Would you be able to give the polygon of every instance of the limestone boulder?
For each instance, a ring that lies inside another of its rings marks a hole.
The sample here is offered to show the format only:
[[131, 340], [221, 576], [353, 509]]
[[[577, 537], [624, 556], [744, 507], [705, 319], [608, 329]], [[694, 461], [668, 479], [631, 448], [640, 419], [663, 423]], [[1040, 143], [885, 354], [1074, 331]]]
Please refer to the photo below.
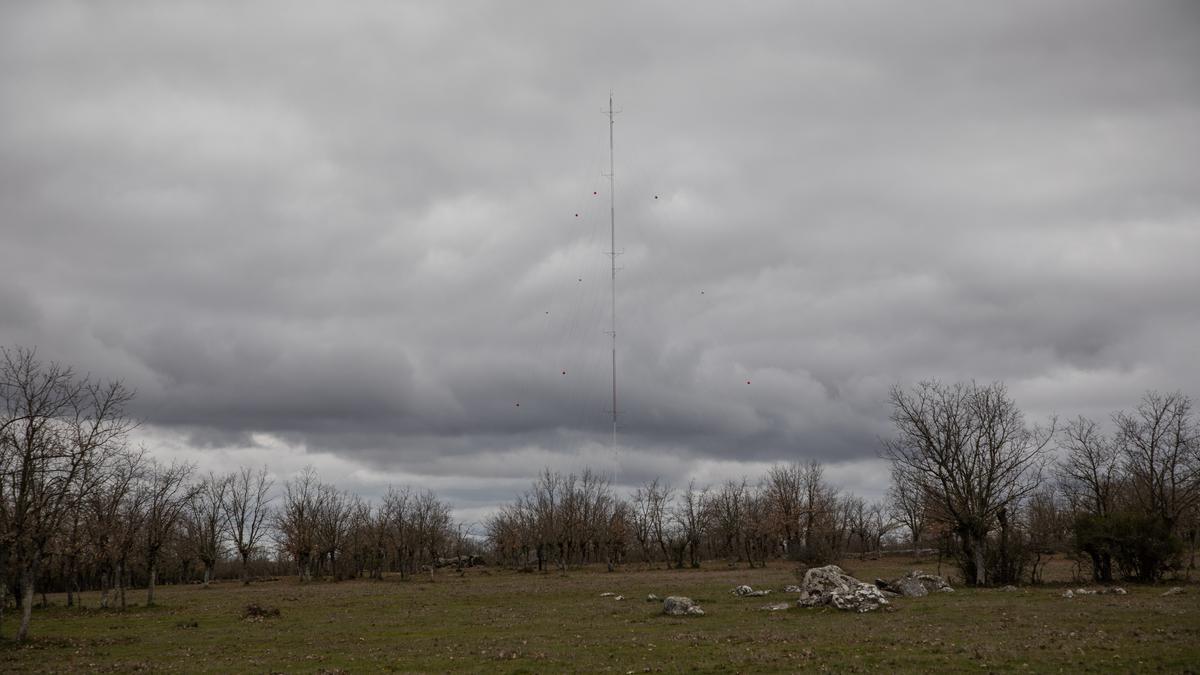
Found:
[[949, 592], [953, 590], [943, 577], [926, 573], [920, 570], [913, 570], [901, 577], [888, 581], [876, 579], [875, 583], [878, 588], [906, 597], [922, 597], [934, 592]]
[[689, 598], [682, 596], [671, 596], [664, 599], [663, 608], [664, 613], [673, 616], [701, 616], [705, 614], [701, 607]]
[[866, 612], [875, 610], [882, 606], [890, 604], [882, 590], [871, 584], [864, 583], [849, 575], [836, 565], [807, 569], [800, 587], [800, 596], [797, 604], [801, 607], [830, 606], [847, 611]]

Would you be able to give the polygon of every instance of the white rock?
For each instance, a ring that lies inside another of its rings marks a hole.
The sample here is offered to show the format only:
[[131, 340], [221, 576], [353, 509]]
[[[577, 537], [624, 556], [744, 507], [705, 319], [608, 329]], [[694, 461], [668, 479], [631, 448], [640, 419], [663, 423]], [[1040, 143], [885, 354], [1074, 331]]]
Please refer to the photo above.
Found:
[[664, 608], [664, 613], [675, 616], [692, 615], [704, 615], [703, 610], [693, 601], [689, 598], [682, 596], [670, 596], [665, 599], [663, 604]]
[[798, 606], [805, 607], [828, 605], [844, 610], [862, 612], [873, 611], [881, 606], [890, 604], [881, 590], [874, 585], [864, 583], [844, 573], [842, 569], [834, 564], [823, 567], [810, 569], [806, 571], [802, 584]]

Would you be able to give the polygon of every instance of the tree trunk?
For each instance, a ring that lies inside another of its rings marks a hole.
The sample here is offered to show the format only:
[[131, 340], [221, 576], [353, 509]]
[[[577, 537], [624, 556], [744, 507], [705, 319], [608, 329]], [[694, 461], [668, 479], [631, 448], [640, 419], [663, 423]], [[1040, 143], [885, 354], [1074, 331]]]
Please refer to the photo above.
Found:
[[66, 593], [66, 607], [72, 607], [75, 605], [75, 591], [77, 575], [75, 558], [72, 555], [66, 565], [65, 577]]
[[124, 562], [120, 562], [117, 567], [116, 575], [117, 581], [117, 593], [121, 610], [124, 611], [127, 609], [126, 586], [126, 566]]
[[212, 567], [207, 563], [205, 563], [203, 575], [203, 587], [208, 588], [210, 583]]
[[241, 560], [241, 566], [240, 577], [243, 585], [249, 585], [248, 562], [248, 554], [243, 552], [240, 556]]
[[1001, 508], [998, 514], [998, 521], [1000, 525], [1000, 543], [999, 578], [995, 580], [999, 583], [1007, 583], [1011, 580], [1009, 553], [1009, 526], [1006, 508]]
[[973, 551], [975, 568], [974, 573], [975, 578], [974, 583], [975, 586], [983, 586], [986, 582], [986, 575], [985, 577], [986, 564], [984, 552], [984, 540], [982, 539], [973, 542]]
[[101, 609], [106, 609], [109, 607], [110, 599], [111, 577], [111, 570], [106, 569], [101, 571], [100, 580], [101, 584], [100, 605]]
[[149, 562], [148, 571], [147, 606], [153, 606], [155, 603], [155, 590], [157, 578], [157, 562], [154, 558]]
[[31, 561], [23, 565], [21, 580], [21, 592], [22, 596], [21, 619], [17, 636], [17, 642], [24, 642], [28, 637], [34, 594], [34, 584], [36, 573], [35, 564]]

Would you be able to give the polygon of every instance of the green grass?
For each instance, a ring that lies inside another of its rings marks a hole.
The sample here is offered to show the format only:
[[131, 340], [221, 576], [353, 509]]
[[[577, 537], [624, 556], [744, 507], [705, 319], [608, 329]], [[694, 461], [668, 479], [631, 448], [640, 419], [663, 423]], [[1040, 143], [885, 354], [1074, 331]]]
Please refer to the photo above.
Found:
[[[917, 599], [895, 598], [892, 610], [859, 615], [821, 609], [766, 612], [758, 608], [790, 597], [738, 598], [728, 592], [739, 583], [778, 589], [797, 580], [787, 564], [749, 571], [714, 563], [701, 570], [577, 571], [540, 575], [476, 569], [461, 577], [449, 571], [433, 582], [392, 580], [301, 584], [291, 579], [242, 587], [236, 583], [160, 588], [160, 606], [119, 611], [95, 609], [97, 593], [84, 594], [85, 609], [55, 606], [35, 610], [32, 641], [24, 645], [0, 641], [0, 672], [49, 671], [321, 672], [408, 671], [540, 672], [591, 671], [629, 672], [830, 670], [835, 671], [1195, 671], [1200, 667], [1200, 589], [1162, 598], [1162, 586], [1126, 586], [1130, 594], [1060, 598], [1063, 586], [1031, 587], [1015, 593], [969, 589]], [[673, 618], [661, 615], [661, 603], [645, 602], [646, 594], [691, 596], [705, 607], [706, 617]], [[846, 562], [864, 581], [912, 568], [910, 561]], [[253, 602], [280, 608], [280, 617], [243, 621], [241, 611]], [[11, 636], [16, 624], [11, 612], [5, 615], [4, 635]], [[624, 602], [598, 596], [607, 590], [625, 595]]]

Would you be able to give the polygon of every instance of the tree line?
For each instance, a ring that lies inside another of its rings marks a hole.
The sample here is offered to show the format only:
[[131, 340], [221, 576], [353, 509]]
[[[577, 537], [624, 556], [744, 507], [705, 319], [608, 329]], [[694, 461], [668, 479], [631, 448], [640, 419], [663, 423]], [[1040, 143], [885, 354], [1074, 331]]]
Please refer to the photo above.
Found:
[[634, 562], [677, 567], [698, 567], [703, 560], [720, 559], [761, 567], [770, 559], [784, 557], [813, 562], [835, 559], [853, 548], [860, 552], [879, 549], [884, 538], [897, 527], [889, 505], [883, 501], [869, 503], [857, 496], [839, 491], [826, 480], [821, 463], [774, 465], [760, 481], [728, 480], [716, 487], [698, 486], [694, 480], [677, 490], [658, 477], [647, 481], [623, 499], [610, 485], [608, 479], [592, 471], [564, 474], [544, 470], [525, 493], [500, 508], [486, 523], [486, 537], [498, 562], [539, 571], [582, 564]]
[[126, 608], [126, 590], [136, 585], [146, 588], [146, 604], [154, 605], [156, 585], [164, 571], [175, 582], [195, 580], [207, 584], [220, 569], [248, 583], [253, 574], [300, 574], [302, 578], [407, 575], [435, 566], [446, 556], [470, 555], [477, 546], [452, 519], [450, 505], [429, 491], [392, 487], [378, 505], [322, 482], [310, 467], [277, 488], [267, 468], [242, 467], [227, 474], [196, 476], [194, 466], [177, 462], [164, 464], [128, 442], [136, 424], [126, 412], [133, 394], [119, 382], [98, 382], [57, 363], [40, 361], [32, 349], [0, 349], [0, 630], [9, 601], [20, 611], [17, 639], [28, 637], [36, 593], [65, 592], [68, 607], [76, 604], [80, 591], [99, 591], [99, 606]]
[[1038, 581], [1049, 553], [1069, 553], [1098, 581], [1126, 578], [1148, 581], [1193, 568], [1200, 525], [1200, 431], [1188, 396], [1148, 392], [1133, 410], [1114, 413], [1108, 427], [1086, 418], [1031, 427], [1002, 384], [927, 382], [889, 392], [895, 433], [883, 442], [881, 455], [891, 461], [891, 483], [885, 498], [872, 502], [832, 486], [819, 462], [777, 464], [758, 477], [675, 487], [656, 477], [623, 494], [598, 472], [541, 472], [526, 491], [496, 509], [478, 533], [453, 520], [450, 504], [428, 490], [394, 486], [379, 500], [368, 500], [324, 482], [311, 467], [278, 484], [265, 466], [199, 476], [190, 464], [159, 462], [128, 442], [137, 423], [126, 413], [133, 394], [118, 382], [101, 382], [37, 357], [33, 349], [0, 349], [0, 629], [10, 601], [20, 612], [17, 638], [27, 637], [36, 593], [63, 592], [71, 606], [81, 591], [98, 591], [100, 606], [125, 608], [127, 589], [143, 586], [151, 605], [159, 581], [208, 583], [217, 576], [248, 581], [260, 575], [298, 575], [302, 581], [432, 573], [440, 565], [470, 563], [485, 550], [490, 562], [529, 571], [591, 564], [696, 567], [708, 559], [761, 567], [774, 558], [818, 565], [853, 553], [863, 556], [889, 545], [952, 556], [968, 584]]
[[1200, 526], [1200, 429], [1188, 395], [1148, 391], [1132, 410], [1113, 413], [1108, 434], [1097, 421], [1080, 416], [1060, 428], [1054, 419], [1043, 426], [1030, 426], [1002, 383], [989, 384], [924, 382], [909, 391], [895, 386], [890, 393], [896, 435], [884, 442], [884, 455], [893, 462], [891, 501], [914, 540], [936, 533], [946, 540], [966, 581], [973, 584], [1012, 583], [1027, 575], [1036, 582], [1046, 553], [1073, 552], [1097, 582], [1110, 582], [1116, 577], [1154, 582], [1167, 573], [1194, 570]]

